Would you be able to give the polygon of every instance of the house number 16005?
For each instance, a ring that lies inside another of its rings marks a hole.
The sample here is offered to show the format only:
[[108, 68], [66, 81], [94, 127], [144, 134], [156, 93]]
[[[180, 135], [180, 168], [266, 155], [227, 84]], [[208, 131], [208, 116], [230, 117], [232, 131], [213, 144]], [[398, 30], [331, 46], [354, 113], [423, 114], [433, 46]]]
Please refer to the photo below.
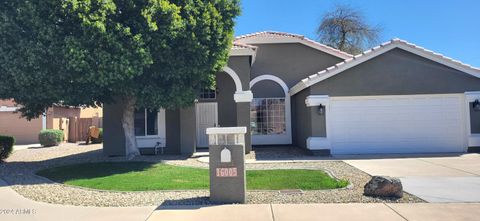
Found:
[[237, 177], [237, 168], [216, 168], [216, 176], [219, 177]]

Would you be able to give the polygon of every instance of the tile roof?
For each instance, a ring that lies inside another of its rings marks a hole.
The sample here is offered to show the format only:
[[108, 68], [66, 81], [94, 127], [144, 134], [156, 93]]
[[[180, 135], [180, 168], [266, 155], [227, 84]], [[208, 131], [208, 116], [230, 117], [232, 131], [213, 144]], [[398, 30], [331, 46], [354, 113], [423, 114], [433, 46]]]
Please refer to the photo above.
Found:
[[293, 95], [310, 86], [350, 68], [395, 48], [400, 48], [410, 52], [445, 65], [472, 75], [476, 77], [480, 78], [480, 69], [445, 56], [441, 54], [428, 50], [424, 48], [400, 39], [396, 38], [368, 50], [349, 59], [347, 59], [308, 77], [302, 80], [290, 89], [290, 95]]
[[232, 49], [249, 49], [256, 50], [257, 48], [258, 47], [254, 46], [238, 42], [233, 42]]
[[306, 45], [336, 56], [345, 59], [353, 57], [353, 56], [347, 53], [312, 40], [302, 35], [295, 34], [283, 32], [269, 31], [264, 31], [262, 32], [258, 32], [249, 34], [241, 35], [235, 38], [234, 42], [240, 42], [249, 43], [248, 39], [265, 39], [278, 40], [288, 38], [296, 39], [297, 41]]

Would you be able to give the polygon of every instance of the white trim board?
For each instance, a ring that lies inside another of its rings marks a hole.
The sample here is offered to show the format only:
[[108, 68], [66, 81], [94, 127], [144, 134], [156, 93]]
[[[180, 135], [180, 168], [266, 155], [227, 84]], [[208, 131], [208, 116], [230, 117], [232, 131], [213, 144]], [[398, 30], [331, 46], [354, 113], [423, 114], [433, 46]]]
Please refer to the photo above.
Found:
[[407, 42], [399, 39], [394, 39], [389, 41], [353, 57], [310, 76], [302, 80], [290, 89], [290, 95], [293, 95], [317, 83], [327, 79], [340, 73], [385, 53], [393, 49], [398, 48], [447, 66], [463, 72], [478, 78], [480, 78], [480, 68], [477, 68], [450, 58]]
[[330, 150], [331, 148], [331, 144], [329, 140], [325, 137], [308, 137], [306, 141], [306, 143], [307, 149], [312, 150]]
[[247, 131], [246, 127], [211, 127], [213, 128], [208, 128], [206, 129], [206, 133], [207, 135], [222, 134], [245, 134]]
[[236, 103], [245, 102], [251, 102], [253, 98], [253, 95], [251, 91], [238, 91], [240, 92], [235, 92], [234, 97], [234, 99]]

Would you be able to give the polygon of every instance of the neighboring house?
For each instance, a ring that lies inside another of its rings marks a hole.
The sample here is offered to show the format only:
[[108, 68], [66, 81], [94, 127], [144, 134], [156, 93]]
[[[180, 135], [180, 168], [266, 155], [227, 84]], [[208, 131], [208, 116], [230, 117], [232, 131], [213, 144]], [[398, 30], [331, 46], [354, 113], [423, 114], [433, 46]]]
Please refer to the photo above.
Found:
[[5, 135], [14, 136], [16, 140], [16, 144], [31, 144], [38, 143], [38, 134], [43, 129], [63, 129], [66, 133], [64, 138], [68, 138], [68, 122], [67, 118], [73, 118], [84, 119], [93, 118], [101, 120], [103, 113], [101, 108], [76, 108], [55, 106], [47, 110], [46, 115], [28, 121], [26, 118], [22, 118], [20, 113], [17, 112], [18, 106], [13, 100], [0, 100], [0, 135]]
[[[198, 147], [208, 147], [205, 129], [211, 127], [245, 126], [248, 130], [246, 138], [246, 151], [250, 151], [252, 145], [293, 145], [323, 154], [419, 153], [466, 152], [468, 148], [480, 146], [480, 70], [398, 39], [393, 40], [358, 55], [353, 56], [298, 35], [278, 32], [261, 32], [236, 37], [227, 66], [216, 75], [217, 89], [201, 91], [198, 101], [186, 109], [156, 111], [138, 110], [135, 115], [135, 130], [138, 145], [142, 153], [147, 153], [156, 145], [164, 147], [167, 153], [194, 153]], [[124, 135], [121, 124], [122, 110], [118, 103], [104, 106], [104, 154], [109, 155], [125, 155]]]

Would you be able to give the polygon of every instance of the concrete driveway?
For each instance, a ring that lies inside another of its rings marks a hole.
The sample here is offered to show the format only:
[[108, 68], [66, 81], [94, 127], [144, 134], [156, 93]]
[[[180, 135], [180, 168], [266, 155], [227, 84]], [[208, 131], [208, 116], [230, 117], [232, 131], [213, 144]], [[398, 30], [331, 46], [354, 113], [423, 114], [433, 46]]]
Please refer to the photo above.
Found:
[[394, 158], [393, 156], [387, 156], [382, 159], [365, 159], [345, 160], [345, 162], [371, 175], [383, 175], [397, 177], [401, 179], [405, 191], [415, 195], [429, 202], [480, 202], [480, 154], [464, 154], [456, 156], [443, 156], [427, 157], [426, 156]]

